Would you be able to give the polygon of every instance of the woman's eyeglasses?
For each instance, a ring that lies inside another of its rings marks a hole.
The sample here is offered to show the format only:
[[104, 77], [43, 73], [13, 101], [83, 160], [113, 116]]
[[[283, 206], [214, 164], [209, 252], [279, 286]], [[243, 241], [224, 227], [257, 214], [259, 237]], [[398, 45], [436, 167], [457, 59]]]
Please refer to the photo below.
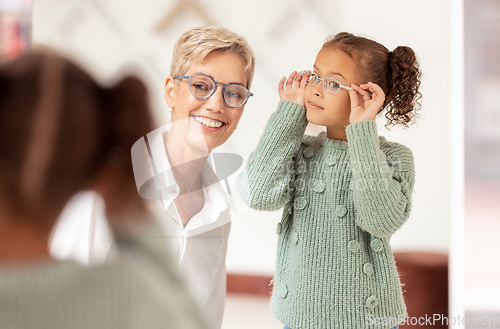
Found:
[[216, 82], [212, 77], [202, 74], [194, 74], [196, 75], [187, 76], [175, 75], [174, 79], [187, 79], [189, 83], [189, 89], [192, 95], [198, 99], [205, 100], [211, 97], [215, 92], [218, 85], [222, 85], [222, 96], [225, 104], [232, 108], [237, 108], [245, 105], [249, 97], [254, 95], [243, 85], [236, 83], [222, 84], [224, 83]]
[[325, 90], [330, 93], [336, 93], [341, 89], [356, 91], [353, 88], [342, 85], [337, 79], [331, 78], [321, 78], [315, 73], [309, 70], [307, 70], [302, 72], [303, 75], [305, 80], [305, 83], [309, 85], [314, 85], [320, 81], [322, 81], [322, 85]]

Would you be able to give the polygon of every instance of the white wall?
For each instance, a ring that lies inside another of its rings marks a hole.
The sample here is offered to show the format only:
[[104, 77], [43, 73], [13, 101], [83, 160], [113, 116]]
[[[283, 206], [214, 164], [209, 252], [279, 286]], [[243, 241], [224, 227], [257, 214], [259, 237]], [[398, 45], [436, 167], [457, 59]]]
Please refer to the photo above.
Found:
[[[388, 0], [383, 1], [349, 0], [328, 1], [310, 0], [251, 1], [203, 0], [194, 3], [200, 6], [201, 12], [185, 7], [175, 10], [181, 1], [149, 0], [135, 1], [103, 0], [97, 1], [59, 0], [35, 1], [33, 20], [33, 43], [49, 45], [79, 57], [89, 69], [103, 79], [107, 78], [125, 63], [132, 62], [144, 69], [144, 77], [150, 86], [152, 103], [159, 125], [166, 123], [169, 117], [162, 95], [163, 80], [168, 74], [173, 44], [181, 33], [190, 26], [212, 23], [227, 27], [246, 37], [256, 53], [257, 64], [252, 91], [255, 95], [249, 102], [236, 132], [226, 144], [217, 151], [238, 153], [246, 158], [255, 147], [267, 120], [278, 102], [276, 87], [279, 78], [295, 69], [306, 69], [312, 66], [316, 54], [326, 36], [342, 31], [348, 31], [372, 37], [391, 49], [399, 45], [406, 45], [413, 48], [419, 56], [424, 76], [422, 82], [422, 118], [417, 125], [407, 130], [394, 128], [390, 131], [378, 130], [388, 138], [407, 145], [413, 150], [416, 163], [416, 180], [413, 209], [410, 220], [393, 238], [392, 242], [395, 250], [448, 251], [450, 212], [449, 208], [450, 132], [450, 116], [454, 116], [449, 97], [450, 54], [448, 40], [451, 32], [449, 28], [450, 13], [449, 2], [429, 0], [414, 1]], [[267, 213], [255, 212], [244, 207], [234, 194], [234, 200], [239, 217], [233, 223], [228, 254], [228, 271], [261, 274], [273, 274], [276, 243], [275, 227], [280, 218], [280, 212]], [[315, 133], [322, 129], [311, 126], [310, 132]]]

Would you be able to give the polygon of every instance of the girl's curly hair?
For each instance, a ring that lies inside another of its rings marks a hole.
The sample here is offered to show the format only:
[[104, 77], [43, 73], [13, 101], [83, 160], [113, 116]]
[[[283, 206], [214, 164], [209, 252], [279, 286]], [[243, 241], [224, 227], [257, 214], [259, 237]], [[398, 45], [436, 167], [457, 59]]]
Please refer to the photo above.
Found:
[[386, 108], [386, 114], [387, 122], [386, 127], [400, 125], [407, 127], [412, 120], [419, 117], [418, 111], [422, 108], [420, 103], [421, 95], [419, 89], [422, 75], [417, 58], [414, 51], [410, 47], [404, 46], [398, 46], [392, 52], [378, 42], [346, 32], [341, 32], [330, 38], [324, 43], [323, 47], [333, 47], [343, 51], [354, 59], [357, 65], [359, 71], [364, 78], [380, 86], [385, 94], [385, 101], [381, 111]]

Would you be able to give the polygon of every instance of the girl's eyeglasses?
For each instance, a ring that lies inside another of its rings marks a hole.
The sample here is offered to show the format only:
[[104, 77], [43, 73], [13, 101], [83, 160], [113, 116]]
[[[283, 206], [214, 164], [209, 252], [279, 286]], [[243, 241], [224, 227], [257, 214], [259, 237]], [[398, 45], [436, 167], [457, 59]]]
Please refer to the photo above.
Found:
[[322, 85], [325, 90], [330, 93], [337, 93], [340, 89], [351, 90], [356, 91], [352, 88], [347, 86], [342, 85], [337, 79], [331, 78], [321, 78], [315, 73], [309, 70], [307, 70], [302, 72], [303, 75], [305, 80], [305, 83], [309, 85], [314, 85], [320, 81], [322, 81]]
[[245, 105], [249, 97], [254, 96], [247, 88], [240, 84], [236, 83], [223, 84], [219, 82], [215, 82], [212, 77], [202, 74], [194, 74], [196, 75], [187, 76], [175, 75], [174, 79], [187, 79], [189, 83], [189, 89], [192, 95], [198, 99], [205, 100], [211, 97], [216, 91], [218, 85], [222, 85], [222, 96], [225, 104], [232, 108], [237, 108]]

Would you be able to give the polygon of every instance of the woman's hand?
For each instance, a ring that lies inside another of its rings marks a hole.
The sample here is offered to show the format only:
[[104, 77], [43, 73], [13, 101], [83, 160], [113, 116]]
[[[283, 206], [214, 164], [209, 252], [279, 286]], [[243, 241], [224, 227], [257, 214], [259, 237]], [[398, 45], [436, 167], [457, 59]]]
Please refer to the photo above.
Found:
[[288, 80], [285, 75], [279, 82], [278, 89], [279, 95], [281, 100], [285, 100], [293, 102], [299, 105], [304, 106], [304, 91], [306, 84], [303, 78], [302, 72], [298, 73], [294, 71], [289, 75]]
[[358, 85], [352, 84], [351, 86], [355, 91], [350, 90], [349, 93], [351, 103], [350, 124], [361, 121], [368, 120], [375, 120], [376, 116], [384, 104], [385, 95], [382, 89], [376, 84], [369, 82], [370, 83]]

